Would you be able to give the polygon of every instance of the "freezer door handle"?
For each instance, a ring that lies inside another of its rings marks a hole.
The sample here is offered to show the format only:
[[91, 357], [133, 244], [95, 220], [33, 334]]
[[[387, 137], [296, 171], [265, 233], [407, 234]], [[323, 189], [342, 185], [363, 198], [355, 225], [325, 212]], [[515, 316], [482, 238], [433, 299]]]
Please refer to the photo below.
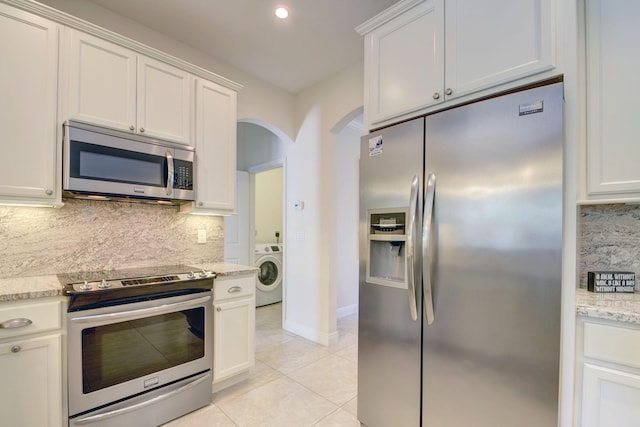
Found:
[[407, 234], [406, 250], [407, 262], [407, 272], [408, 292], [410, 313], [412, 320], [416, 321], [418, 316], [417, 311], [416, 284], [416, 279], [415, 274], [418, 269], [415, 264], [417, 260], [415, 253], [416, 247], [415, 243], [416, 227], [418, 211], [419, 178], [416, 174], [412, 180], [409, 204], [409, 224]]
[[434, 320], [434, 313], [433, 296], [431, 278], [431, 244], [432, 222], [435, 197], [436, 179], [434, 173], [429, 173], [427, 179], [425, 201], [425, 210], [423, 218], [422, 239], [422, 261], [423, 259], [422, 269], [424, 296], [424, 308], [427, 320], [427, 324], [432, 324]]

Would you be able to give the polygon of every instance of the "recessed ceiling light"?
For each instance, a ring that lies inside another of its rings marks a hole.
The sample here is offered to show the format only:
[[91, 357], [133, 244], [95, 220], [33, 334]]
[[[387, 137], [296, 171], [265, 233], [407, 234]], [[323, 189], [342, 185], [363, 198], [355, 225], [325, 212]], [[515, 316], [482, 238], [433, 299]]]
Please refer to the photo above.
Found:
[[289, 13], [288, 9], [284, 7], [278, 7], [277, 9], [276, 7], [275, 14], [276, 16], [281, 19], [285, 19], [288, 17]]

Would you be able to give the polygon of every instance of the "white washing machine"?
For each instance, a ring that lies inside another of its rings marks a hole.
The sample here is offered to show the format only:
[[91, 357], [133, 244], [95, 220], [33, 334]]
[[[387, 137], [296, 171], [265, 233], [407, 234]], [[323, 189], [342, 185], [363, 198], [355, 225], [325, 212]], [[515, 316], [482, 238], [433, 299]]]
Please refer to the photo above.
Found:
[[260, 270], [257, 275], [256, 288], [256, 307], [272, 304], [282, 301], [282, 285], [283, 271], [282, 267], [283, 255], [283, 244], [262, 244], [256, 244], [255, 249], [255, 264]]

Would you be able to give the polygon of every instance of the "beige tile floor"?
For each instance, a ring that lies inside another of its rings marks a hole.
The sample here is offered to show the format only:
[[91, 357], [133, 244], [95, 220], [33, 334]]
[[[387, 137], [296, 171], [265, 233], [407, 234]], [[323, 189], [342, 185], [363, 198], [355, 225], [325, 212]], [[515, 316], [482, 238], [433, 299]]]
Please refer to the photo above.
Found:
[[338, 320], [339, 341], [335, 346], [327, 347], [314, 343], [282, 330], [281, 323], [281, 303], [256, 309], [256, 364], [248, 379], [215, 394], [212, 404], [165, 425], [165, 427], [307, 427], [361, 427], [356, 417], [357, 371], [357, 315], [352, 315]]

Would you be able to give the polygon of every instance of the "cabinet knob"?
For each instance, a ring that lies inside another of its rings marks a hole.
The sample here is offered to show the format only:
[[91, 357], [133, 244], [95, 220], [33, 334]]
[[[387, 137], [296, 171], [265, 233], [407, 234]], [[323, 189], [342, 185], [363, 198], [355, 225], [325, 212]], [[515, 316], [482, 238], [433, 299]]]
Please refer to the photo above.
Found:
[[48, 189], [45, 191], [46, 195], [50, 195], [49, 196], [53, 195], [53, 191], [52, 189]]
[[21, 351], [21, 346], [19, 345], [15, 345], [11, 347], [11, 352], [13, 353], [17, 353]]
[[140, 128], [140, 132], [143, 133], [145, 132], [145, 129], [144, 128]]
[[221, 312], [221, 307], [217, 307], [216, 310], [217, 312]]
[[136, 130], [134, 129], [136, 128], [132, 125], [128, 128], [132, 131]]
[[450, 88], [447, 88], [445, 91], [445, 95], [451, 95], [453, 92], [454, 91]]
[[440, 98], [440, 94], [437, 92], [436, 91], [433, 95], [433, 99], [438, 100]]
[[203, 206], [203, 202], [198, 202], [198, 206]]

